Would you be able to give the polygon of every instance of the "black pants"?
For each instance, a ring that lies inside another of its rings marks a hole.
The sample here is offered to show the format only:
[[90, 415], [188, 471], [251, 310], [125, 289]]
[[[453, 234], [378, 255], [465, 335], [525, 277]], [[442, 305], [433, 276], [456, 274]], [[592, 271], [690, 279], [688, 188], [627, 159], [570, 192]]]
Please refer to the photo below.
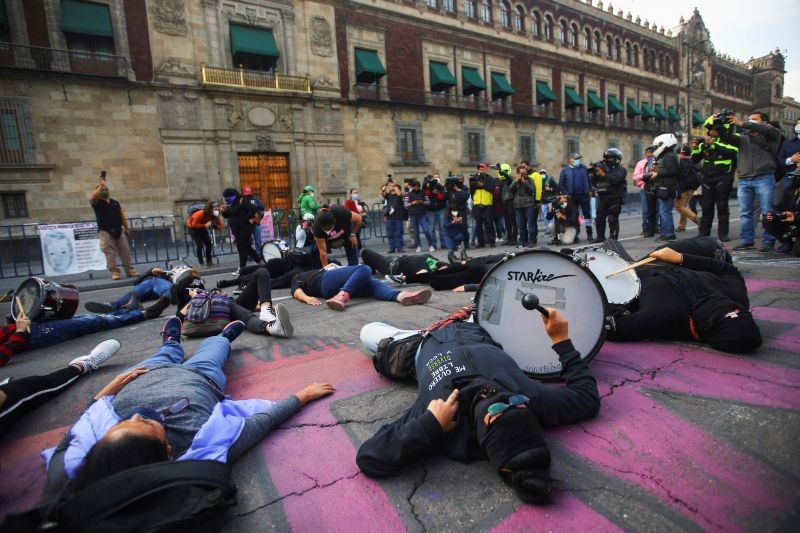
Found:
[[729, 233], [729, 208], [728, 203], [733, 180], [732, 176], [726, 174], [722, 176], [708, 177], [703, 177], [701, 203], [702, 214], [699, 226], [699, 236], [709, 236], [714, 217], [715, 207], [717, 212], [718, 222], [718, 234], [720, 238], [727, 237]]
[[475, 222], [475, 228], [478, 245], [483, 245], [487, 243], [494, 245], [496, 240], [495, 236], [494, 215], [494, 205], [473, 205], [473, 215]]
[[518, 228], [516, 220], [516, 211], [512, 202], [503, 202], [506, 227], [506, 239], [509, 244], [513, 244], [517, 242]]
[[773, 220], [772, 222], [763, 221], [763, 228], [775, 236], [778, 241], [784, 244], [793, 244], [792, 254], [800, 257], [800, 239], [796, 236], [793, 237], [789, 232], [791, 227], [796, 224], [782, 221]]
[[611, 197], [599, 196], [598, 201], [595, 225], [597, 229], [597, 237], [600, 239], [605, 239], [606, 219], [608, 220], [609, 232], [610, 239], [617, 239], [619, 234], [619, 216], [621, 212], [622, 204], [622, 198], [618, 197]]
[[656, 221], [658, 218], [658, 203], [654, 192], [647, 191], [646, 198], [648, 213], [646, 235], [652, 236], [655, 232], [656, 226]]
[[208, 230], [201, 228], [200, 229], [194, 228], [189, 228], [190, 234], [195, 244], [195, 251], [198, 261], [202, 266], [205, 257], [205, 263], [212, 264], [212, 242]]
[[36, 408], [57, 396], [72, 385], [81, 375], [81, 371], [71, 365], [44, 376], [31, 376], [12, 381], [4, 385], [0, 386], [0, 390], [6, 395], [5, 400], [0, 406], [0, 436], [4, 434], [16, 421]]
[[269, 272], [267, 268], [258, 268], [252, 275], [236, 301], [240, 305], [251, 311], [254, 311], [258, 303], [266, 301], [272, 301], [271, 294], [271, 280]]
[[250, 233], [245, 234], [235, 234], [234, 238], [239, 258], [239, 268], [246, 266], [248, 258], [250, 258], [257, 263], [261, 260], [260, 256], [250, 244]]

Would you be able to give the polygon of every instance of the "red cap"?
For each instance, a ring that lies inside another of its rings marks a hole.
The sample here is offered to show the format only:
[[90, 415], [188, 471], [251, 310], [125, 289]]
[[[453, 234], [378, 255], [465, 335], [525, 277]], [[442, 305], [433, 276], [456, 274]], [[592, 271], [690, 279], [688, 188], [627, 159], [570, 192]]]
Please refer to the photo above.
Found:
[[244, 195], [249, 195], [253, 194], [253, 190], [252, 187], [248, 186], [244, 186], [242, 190]]
[[479, 163], [477, 166], [477, 168], [482, 168], [480, 167], [487, 168], [488, 168], [488, 165], [485, 163]]

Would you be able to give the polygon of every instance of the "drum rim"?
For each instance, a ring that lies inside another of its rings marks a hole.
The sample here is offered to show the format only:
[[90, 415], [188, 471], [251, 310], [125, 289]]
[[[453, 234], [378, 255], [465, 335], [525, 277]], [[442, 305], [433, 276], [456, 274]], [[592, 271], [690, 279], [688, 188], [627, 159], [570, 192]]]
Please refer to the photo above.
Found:
[[42, 278], [34, 276], [30, 276], [21, 282], [14, 294], [15, 298], [12, 300], [10, 309], [12, 316], [16, 322], [18, 315], [18, 310], [16, 304], [16, 298], [23, 286], [32, 280], [34, 280], [38, 286], [39, 290], [35, 307], [36, 311], [33, 316], [27, 313], [29, 319], [33, 321], [42, 313], [41, 309], [44, 303], [45, 297], [45, 291], [46, 281]]
[[[633, 280], [636, 287], [635, 294], [631, 299], [621, 303], [607, 301], [608, 305], [618, 306], [623, 307], [628, 305], [641, 296], [641, 279], [635, 269], [632, 269], [622, 273], [627, 278]], [[602, 255], [609, 257], [618, 257], [621, 263], [620, 266], [626, 266], [631, 264], [615, 252], [604, 248], [597, 251], [603, 251]], [[582, 250], [577, 251], [574, 255], [588, 267], [591, 271], [590, 263], [576, 256], [590, 252], [588, 247]], [[600, 282], [602, 288], [603, 283], [595, 274], [595, 278]], [[605, 290], [603, 287], [603, 291], [605, 294]]]
[[285, 252], [289, 249], [287, 244], [286, 248], [282, 248], [278, 243], [282, 241], [278, 240], [272, 240], [267, 242], [262, 243], [260, 251], [263, 258], [264, 256], [264, 251], [267, 246], [271, 245], [278, 250], [279, 254], [277, 257], [270, 257], [273, 258], [284, 258]]
[[[537, 249], [533, 250], [526, 250], [519, 252], [514, 252], [507, 255], [487, 271], [480, 283], [474, 299], [475, 307], [475, 312], [473, 312], [473, 319], [476, 324], [480, 325], [478, 309], [478, 299], [485, 284], [493, 272], [513, 258], [531, 254], [547, 254], [560, 257], [574, 263], [580, 268], [590, 275], [591, 279], [598, 291], [601, 297], [603, 313], [603, 322], [608, 314], [608, 302], [605, 292], [596, 276], [591, 272], [583, 260], [576, 256], [564, 254], [560, 252], [547, 249]], [[585, 357], [582, 357], [583, 361], [588, 364], [599, 352], [605, 342], [607, 333], [603, 323], [600, 336], [591, 350]], [[553, 380], [561, 377], [561, 372], [555, 372], [539, 374], [530, 372], [523, 370], [527, 376], [540, 380]]]

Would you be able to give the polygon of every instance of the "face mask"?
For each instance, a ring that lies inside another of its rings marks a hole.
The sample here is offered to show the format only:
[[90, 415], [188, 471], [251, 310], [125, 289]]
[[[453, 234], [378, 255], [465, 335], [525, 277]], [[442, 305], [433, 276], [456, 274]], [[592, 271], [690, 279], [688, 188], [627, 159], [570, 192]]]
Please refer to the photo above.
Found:
[[106, 199], [110, 197], [110, 192], [107, 190], [102, 190], [99, 195], [101, 199]]
[[323, 231], [326, 235], [331, 236], [329, 235], [333, 232], [334, 228], [329, 229], [331, 230], [324, 230], [323, 228]]
[[574, 162], [574, 166], [579, 166], [581, 162], [581, 160], [579, 159], [575, 159]]
[[351, 197], [352, 199], [357, 201], [359, 198], [359, 194], [355, 193], [351, 195]]
[[568, 204], [566, 202], [562, 202], [559, 204], [562, 209], [566, 208]]
[[453, 217], [457, 217], [459, 213], [458, 211], [451, 211], [451, 213]]
[[800, 124], [799, 124], [794, 127], [795, 134], [800, 135]]
[[212, 213], [214, 217], [218, 217], [220, 213], [220, 211], [215, 209], [215, 210], [212, 211]]
[[237, 196], [234, 195], [232, 196], [225, 197], [225, 200], [228, 205], [230, 205], [236, 201]]

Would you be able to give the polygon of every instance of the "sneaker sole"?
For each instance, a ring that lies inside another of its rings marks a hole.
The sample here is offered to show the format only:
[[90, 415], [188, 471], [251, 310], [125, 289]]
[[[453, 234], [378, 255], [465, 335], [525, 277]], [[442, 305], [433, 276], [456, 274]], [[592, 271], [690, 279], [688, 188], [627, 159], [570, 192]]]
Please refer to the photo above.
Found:
[[343, 311], [345, 307], [341, 302], [332, 300], [327, 300], [326, 303], [327, 307], [333, 310], [339, 311]]
[[291, 338], [293, 335], [293, 326], [290, 319], [289, 311], [284, 305], [279, 304], [275, 307], [277, 315], [277, 320], [280, 325], [282, 334], [277, 335], [271, 332], [269, 335], [286, 338]]
[[113, 313], [116, 309], [113, 306], [106, 304], [94, 302], [87, 302], [85, 306], [86, 310], [92, 313], [101, 314]]
[[400, 300], [401, 305], [406, 306], [415, 305], [425, 303], [431, 299], [432, 293], [432, 289], [424, 289], [417, 294], [409, 296]]

